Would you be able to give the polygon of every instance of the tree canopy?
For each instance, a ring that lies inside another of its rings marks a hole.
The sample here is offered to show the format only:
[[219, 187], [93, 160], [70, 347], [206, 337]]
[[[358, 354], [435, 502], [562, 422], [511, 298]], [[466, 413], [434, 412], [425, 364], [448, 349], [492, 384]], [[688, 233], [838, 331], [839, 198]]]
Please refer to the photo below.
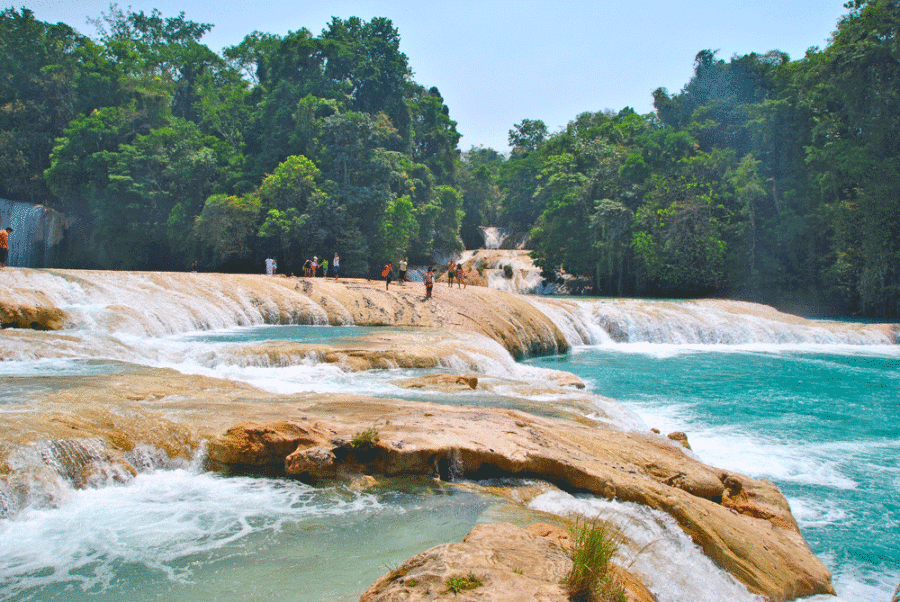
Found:
[[415, 82], [396, 27], [389, 19], [333, 18], [318, 35], [303, 26], [282, 36], [255, 31], [217, 55], [199, 41], [213, 25], [115, 6], [93, 21], [97, 34], [91, 38], [64, 24], [42, 23], [27, 9], [5, 9], [0, 20], [0, 197], [46, 204], [67, 214], [74, 225], [58, 264], [73, 267], [260, 271], [264, 257], [275, 255], [284, 272], [299, 272], [305, 258], [340, 253], [345, 274], [366, 275], [400, 254], [422, 263], [483, 243], [482, 226], [504, 226], [525, 236], [546, 277], [576, 276], [596, 295], [685, 296], [727, 295], [809, 312], [900, 318], [900, 4], [895, 0], [852, 0], [826, 49], [813, 48], [796, 60], [777, 50], [724, 58], [708, 48], [697, 52], [692, 77], [680, 91], [653, 90], [654, 112], [641, 116], [631, 109], [584, 112], [554, 133], [539, 119], [523, 119], [509, 128], [510, 153], [480, 147], [459, 153], [460, 135], [439, 90]]

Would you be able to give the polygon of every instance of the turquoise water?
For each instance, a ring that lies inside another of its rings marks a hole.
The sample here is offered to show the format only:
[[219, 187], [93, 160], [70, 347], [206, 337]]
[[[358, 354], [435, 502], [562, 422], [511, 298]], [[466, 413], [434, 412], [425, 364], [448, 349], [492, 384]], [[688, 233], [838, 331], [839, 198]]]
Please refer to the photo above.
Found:
[[685, 431], [696, 455], [706, 463], [774, 481], [787, 497], [811, 548], [833, 573], [839, 600], [888, 601], [900, 578], [900, 415], [900, 352], [890, 347], [746, 348], [658, 345], [612, 345], [578, 348], [569, 355], [529, 360], [532, 365], [571, 371], [586, 380], [595, 392], [620, 401], [662, 432]]
[[[342, 486], [312, 488], [292, 480], [224, 477], [195, 469], [171, 469], [145, 471], [127, 485], [64, 492], [53, 508], [35, 506], [12, 520], [0, 520], [0, 600], [74, 600], [300, 600], [304, 602], [349, 602], [379, 576], [429, 546], [461, 539], [476, 523], [510, 519], [505, 502], [428, 481], [394, 482], [361, 493]], [[785, 494], [812, 549], [833, 572], [839, 598], [819, 597], [815, 602], [886, 602], [900, 578], [900, 552], [894, 542], [900, 532], [900, 426], [899, 421], [900, 349], [894, 346], [858, 345], [781, 346], [770, 344], [743, 347], [638, 343], [574, 348], [571, 354], [500, 366], [486, 355], [482, 369], [491, 378], [542, 378], [531, 366], [570, 371], [580, 376], [594, 392], [616, 400], [640, 416], [649, 427], [686, 431], [697, 456], [707, 463], [776, 482]], [[238, 363], [227, 351], [235, 345], [277, 340], [307, 343], [352, 343], [357, 339], [410, 329], [312, 326], [261, 326], [135, 340], [126, 362], [108, 359], [103, 338], [82, 357], [6, 362], [0, 371], [1, 411], [19, 411], [48, 392], [78, 383], [80, 374], [125, 374], [143, 364], [236, 379], [276, 392], [347, 392], [457, 404], [524, 408], [553, 415], [553, 397], [519, 399], [486, 390], [447, 393], [401, 389], [393, 381], [430, 372], [422, 370], [378, 370], [356, 373], [301, 357], [296, 364]], [[662, 559], [688, 580], [675, 589], [664, 583], [668, 602], [747, 600], [746, 594], [724, 595], [725, 585], [702, 598], [694, 588], [710, 589], [696, 560], [674, 566], [691, 552], [689, 540]], [[551, 498], [550, 508], [570, 502]], [[660, 520], [650, 515], [645, 522], [652, 527]], [[715, 328], [740, 328], [737, 321]]]
[[476, 523], [510, 519], [500, 500], [425, 479], [393, 481], [361, 493], [341, 485], [313, 488], [293, 480], [246, 477], [225, 477], [185, 469], [142, 474], [129, 486], [75, 491], [60, 507], [29, 511], [15, 521], [0, 521], [3, 545], [0, 557], [0, 600], [47, 602], [251, 601], [352, 602], [380, 576], [425, 549], [445, 542], [461, 540]]

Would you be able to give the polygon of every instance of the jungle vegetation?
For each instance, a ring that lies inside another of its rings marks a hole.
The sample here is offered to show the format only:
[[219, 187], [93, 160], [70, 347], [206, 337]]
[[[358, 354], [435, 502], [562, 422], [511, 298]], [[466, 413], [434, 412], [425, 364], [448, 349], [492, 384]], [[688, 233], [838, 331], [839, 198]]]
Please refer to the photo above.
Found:
[[217, 55], [199, 41], [212, 26], [162, 14], [122, 11], [115, 5], [94, 22], [97, 33], [91, 38], [66, 25], [38, 22], [28, 8], [0, 12], [0, 197], [46, 204], [74, 219], [60, 266], [180, 270], [261, 271], [263, 257], [276, 256], [282, 272], [299, 272], [303, 259], [339, 252], [347, 274], [365, 275], [406, 253], [414, 263], [481, 244], [481, 226], [502, 226], [530, 236], [529, 249], [550, 280], [563, 273], [582, 278], [594, 294], [617, 296], [727, 296], [818, 312], [900, 318], [900, 1], [852, 0], [826, 48], [812, 48], [798, 60], [778, 51], [723, 58], [710, 48], [697, 52], [692, 77], [680, 91], [654, 90], [654, 112], [642, 116], [629, 108], [582, 113], [554, 133], [538, 118], [510, 125], [508, 153], [478, 146], [459, 152], [460, 135], [439, 90], [416, 84], [390, 19], [334, 18], [317, 36], [305, 27], [281, 37], [256, 31]]

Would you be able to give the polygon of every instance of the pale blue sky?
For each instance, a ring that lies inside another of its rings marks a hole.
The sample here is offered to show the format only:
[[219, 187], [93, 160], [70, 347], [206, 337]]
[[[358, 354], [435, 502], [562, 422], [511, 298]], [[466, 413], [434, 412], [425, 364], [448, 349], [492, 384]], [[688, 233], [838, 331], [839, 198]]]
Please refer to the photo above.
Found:
[[[190, 20], [216, 25], [202, 41], [215, 51], [240, 42], [245, 35], [255, 30], [281, 35], [305, 27], [318, 35], [333, 16], [369, 19], [377, 16], [390, 18], [401, 35], [401, 50], [407, 55], [417, 83], [440, 90], [463, 137], [459, 147], [485, 146], [506, 152], [508, 131], [524, 118], [543, 120], [553, 132], [583, 112], [632, 107], [640, 113], [652, 112], [652, 90], [662, 86], [676, 93], [690, 80], [695, 55], [702, 49], [720, 50], [718, 56], [728, 61], [732, 55], [778, 49], [799, 60], [810, 46], [825, 47], [840, 17], [847, 13], [842, 0], [614, 0], [540, 2], [531, 0], [468, 0], [436, 2], [399, 0], [258, 0], [250, 3], [232, 0], [120, 1], [119, 7], [148, 12], [158, 7], [167, 18], [183, 11]], [[96, 33], [85, 21], [109, 9], [110, 0], [20, 0], [11, 6], [31, 8], [39, 20], [67, 23], [86, 35]]]

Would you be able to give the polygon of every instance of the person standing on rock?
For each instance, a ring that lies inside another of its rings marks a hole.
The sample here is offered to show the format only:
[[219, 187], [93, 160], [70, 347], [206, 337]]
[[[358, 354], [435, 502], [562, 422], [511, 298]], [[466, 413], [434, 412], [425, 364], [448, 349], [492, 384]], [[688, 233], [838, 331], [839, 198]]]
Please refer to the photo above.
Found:
[[321, 267], [322, 271], [322, 276], [326, 278], [328, 277], [329, 263], [326, 257], [322, 261]]
[[456, 263], [456, 279], [458, 288], [464, 288], [465, 286], [463, 279], [464, 275], [463, 271], [463, 267], [460, 263]]
[[275, 259], [270, 257], [265, 260], [266, 272], [267, 275], [275, 275], [277, 268], [277, 263]]
[[335, 253], [333, 258], [332, 265], [333, 275], [336, 280], [339, 277], [340, 269], [340, 258], [338, 254], [339, 253]]
[[388, 262], [384, 267], [382, 272], [382, 276], [386, 278], [386, 290], [388, 290], [393, 277], [393, 266], [392, 262]]
[[435, 279], [434, 274], [433, 266], [429, 266], [429, 267], [423, 278], [426, 290], [425, 299], [430, 299], [432, 296], [432, 291]]
[[8, 260], [9, 252], [9, 236], [12, 231], [13, 233], [13, 228], [8, 227], [4, 230], [0, 230], [0, 268], [5, 268]]
[[405, 285], [406, 280], [408, 264], [406, 257], [403, 257], [399, 264], [398, 269], [399, 267], [398, 274], [398, 283], [404, 283]]
[[453, 281], [456, 274], [455, 269], [455, 265], [452, 259], [448, 263], [447, 267], [448, 271], [448, 285], [452, 288]]

